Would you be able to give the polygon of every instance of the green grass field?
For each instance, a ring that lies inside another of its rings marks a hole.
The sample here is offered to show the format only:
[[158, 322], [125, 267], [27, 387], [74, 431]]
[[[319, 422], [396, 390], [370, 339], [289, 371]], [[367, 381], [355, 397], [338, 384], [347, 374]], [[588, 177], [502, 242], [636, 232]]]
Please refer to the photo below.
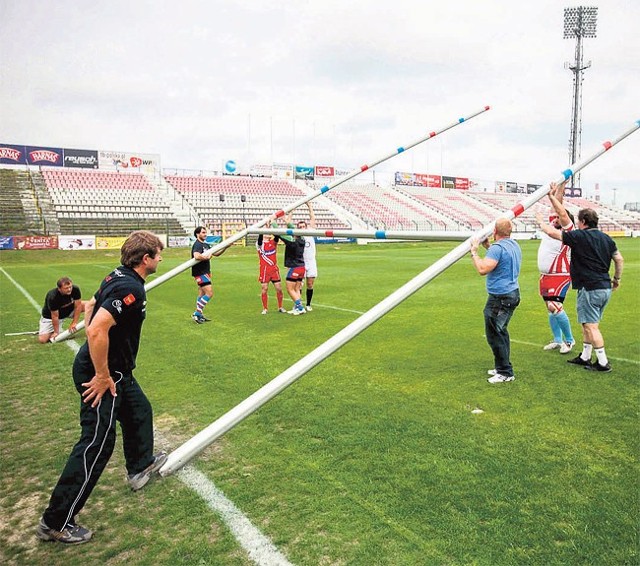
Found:
[[[203, 452], [192, 465], [210, 479], [294, 565], [639, 565], [638, 546], [639, 482], [640, 241], [626, 239], [617, 241], [626, 261], [622, 286], [613, 296], [601, 326], [614, 372], [597, 375], [566, 363], [567, 357], [541, 349], [551, 339], [545, 311], [537, 291], [536, 242], [523, 242], [522, 302], [511, 323], [512, 356], [517, 378], [510, 384], [490, 385], [485, 381], [493, 360], [483, 334], [484, 279], [476, 275], [467, 256], [315, 368]], [[95, 532], [92, 542], [71, 548], [37, 541], [33, 532], [78, 432], [78, 398], [71, 381], [72, 350], [63, 344], [38, 345], [34, 336], [4, 337], [5, 333], [37, 329], [39, 313], [9, 279], [0, 272], [2, 325], [0, 503], [0, 563], [33, 565], [144, 564], [244, 565], [253, 563], [218, 514], [176, 476], [164, 477], [135, 494], [125, 485], [121, 443], [78, 521]], [[206, 313], [215, 321], [201, 326], [190, 321], [196, 287], [187, 272], [149, 292], [148, 312], [136, 374], [153, 405], [160, 444], [176, 448], [453, 248], [451, 242], [362, 246], [319, 246], [315, 310], [300, 318], [275, 313], [275, 295], [270, 291], [270, 314], [262, 317], [255, 250], [235, 248], [214, 261], [215, 296]], [[119, 260], [118, 252], [49, 252], [0, 252], [1, 267], [40, 304], [59, 276], [70, 275], [88, 297]], [[188, 250], [166, 250], [159, 274], [188, 260]], [[575, 294], [571, 291], [566, 303], [576, 337]]]

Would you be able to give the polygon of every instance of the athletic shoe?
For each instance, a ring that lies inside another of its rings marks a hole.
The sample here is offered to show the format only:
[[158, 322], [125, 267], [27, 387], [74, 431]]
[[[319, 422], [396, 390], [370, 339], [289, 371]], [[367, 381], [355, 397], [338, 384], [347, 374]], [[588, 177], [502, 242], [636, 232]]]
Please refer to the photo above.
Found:
[[297, 309], [293, 309], [292, 314], [295, 316], [303, 314], [306, 314], [306, 312], [304, 308], [299, 309], [295, 308]]
[[307, 312], [311, 312], [313, 309], [311, 305], [308, 305], [305, 307]]
[[281, 307], [278, 310], [279, 313], [284, 313], [286, 314], [287, 312], [285, 308]]
[[196, 322], [198, 324], [204, 324], [206, 321], [204, 317], [199, 315], [194, 314], [193, 316], [192, 314], [192, 320]]
[[574, 358], [567, 360], [567, 363], [583, 366], [588, 366], [592, 365], [590, 360], [586, 360], [586, 361], [581, 358], [581, 355], [579, 355]]
[[495, 369], [490, 369], [492, 370], [488, 370], [487, 373], [490, 376], [494, 376], [499, 372]]
[[487, 381], [492, 384], [503, 383], [513, 381], [515, 378], [515, 376], [507, 376], [497, 373], [490, 378], [489, 377]]
[[561, 354], [566, 354], [570, 352], [575, 344], [575, 341], [571, 341], [569, 342], [563, 342], [560, 347], [559, 352]]
[[203, 315], [201, 315], [200, 318], [201, 318], [203, 322], [209, 322], [212, 320], [208, 318]]
[[261, 313], [263, 315], [264, 315], [268, 314], [268, 310], [267, 309], [263, 309]]
[[548, 351], [556, 349], [561, 348], [561, 344], [557, 342], [550, 342], [550, 343], [544, 346], [543, 349], [543, 350]]
[[41, 519], [36, 531], [36, 536], [43, 541], [55, 541], [71, 545], [80, 544], [87, 542], [91, 539], [93, 533], [89, 530], [73, 523], [67, 523], [61, 531], [57, 531], [47, 526], [42, 519]]
[[601, 372], [610, 372], [613, 370], [612, 369], [609, 363], [602, 365], [597, 361], [584, 366], [584, 369], [587, 370]]
[[144, 470], [136, 474], [132, 474], [128, 475], [128, 482], [132, 490], [136, 491], [144, 487], [155, 473], [163, 466], [167, 459], [167, 453], [162, 451], [155, 455], [152, 463]]

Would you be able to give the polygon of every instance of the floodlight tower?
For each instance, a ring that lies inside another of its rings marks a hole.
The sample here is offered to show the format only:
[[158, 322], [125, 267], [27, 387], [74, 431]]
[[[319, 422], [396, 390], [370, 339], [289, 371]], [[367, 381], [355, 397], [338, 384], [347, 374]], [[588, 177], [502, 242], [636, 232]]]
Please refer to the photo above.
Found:
[[[569, 144], [569, 164], [574, 163], [579, 160], [581, 151], [582, 117], [582, 83], [584, 79], [584, 70], [591, 66], [591, 60], [584, 64], [583, 59], [582, 38], [596, 38], [597, 7], [590, 7], [580, 6], [564, 9], [564, 39], [576, 38], [575, 59], [574, 64], [565, 63], [565, 67], [573, 72], [573, 95], [571, 129]], [[580, 177], [579, 173], [571, 178], [571, 183], [573, 187], [580, 184]]]

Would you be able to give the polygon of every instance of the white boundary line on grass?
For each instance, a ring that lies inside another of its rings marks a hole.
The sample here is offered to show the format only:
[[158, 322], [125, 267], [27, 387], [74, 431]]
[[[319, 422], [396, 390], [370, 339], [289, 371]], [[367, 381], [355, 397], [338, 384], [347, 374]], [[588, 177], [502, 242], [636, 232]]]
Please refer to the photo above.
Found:
[[[218, 514], [253, 562], [260, 566], [292, 566], [285, 556], [279, 552], [272, 542], [255, 527], [251, 522], [205, 475], [188, 465], [177, 474], [178, 478], [200, 496], [214, 512]], [[41, 307], [18, 282], [13, 279], [1, 266], [0, 270], [34, 307], [39, 313]], [[76, 354], [80, 346], [73, 340], [64, 341]]]

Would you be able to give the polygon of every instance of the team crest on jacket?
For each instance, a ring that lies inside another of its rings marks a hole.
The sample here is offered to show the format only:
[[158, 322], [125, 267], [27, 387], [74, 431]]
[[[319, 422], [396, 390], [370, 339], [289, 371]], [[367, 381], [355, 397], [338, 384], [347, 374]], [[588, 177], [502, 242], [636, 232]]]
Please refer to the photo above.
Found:
[[123, 300], [123, 301], [126, 306], [129, 306], [135, 302], [135, 296], [132, 294], [128, 294]]

